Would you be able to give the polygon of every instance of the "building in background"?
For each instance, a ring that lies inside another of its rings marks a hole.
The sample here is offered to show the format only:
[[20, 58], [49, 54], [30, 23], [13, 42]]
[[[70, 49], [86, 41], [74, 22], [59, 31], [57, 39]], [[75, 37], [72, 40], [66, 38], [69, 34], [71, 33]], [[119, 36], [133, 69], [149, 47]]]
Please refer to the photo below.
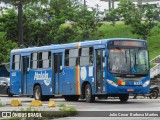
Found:
[[[120, 0], [99, 0], [102, 2], [107, 2], [108, 4], [108, 9], [112, 8], [116, 8], [117, 7], [117, 3], [120, 3], [118, 1]], [[140, 4], [140, 5], [144, 3], [144, 4], [149, 2], [160, 3], [160, 0], [130, 0], [132, 1], [136, 3], [136, 4]]]

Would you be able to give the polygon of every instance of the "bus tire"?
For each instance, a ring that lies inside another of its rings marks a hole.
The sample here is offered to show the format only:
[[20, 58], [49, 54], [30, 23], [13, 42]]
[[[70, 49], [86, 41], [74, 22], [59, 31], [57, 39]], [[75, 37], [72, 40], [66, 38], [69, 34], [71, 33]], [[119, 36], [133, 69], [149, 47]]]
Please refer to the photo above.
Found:
[[154, 90], [152, 94], [152, 98], [155, 99], [159, 98], [158, 97], [158, 91], [156, 90]]
[[127, 102], [127, 101], [129, 98], [129, 94], [123, 94], [119, 95], [119, 98], [121, 102]]
[[95, 101], [95, 96], [92, 95], [92, 90], [90, 84], [86, 84], [85, 89], [85, 94], [86, 102], [90, 103]]
[[34, 99], [37, 100], [42, 100], [42, 91], [40, 86], [38, 85], [37, 84], [34, 88]]
[[13, 95], [14, 94], [10, 93], [10, 88], [7, 89], [7, 94], [9, 97], [13, 97]]

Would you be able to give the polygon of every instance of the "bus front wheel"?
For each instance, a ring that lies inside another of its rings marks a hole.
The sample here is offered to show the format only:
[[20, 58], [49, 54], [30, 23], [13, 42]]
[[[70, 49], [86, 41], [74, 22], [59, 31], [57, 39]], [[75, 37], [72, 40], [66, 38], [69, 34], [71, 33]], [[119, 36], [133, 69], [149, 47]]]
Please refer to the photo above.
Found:
[[85, 87], [85, 94], [86, 102], [89, 102], [90, 103], [95, 101], [95, 96], [92, 95], [92, 90], [90, 84], [87, 84]]
[[129, 98], [129, 94], [123, 94], [119, 95], [119, 98], [121, 102], [127, 102], [127, 101]]

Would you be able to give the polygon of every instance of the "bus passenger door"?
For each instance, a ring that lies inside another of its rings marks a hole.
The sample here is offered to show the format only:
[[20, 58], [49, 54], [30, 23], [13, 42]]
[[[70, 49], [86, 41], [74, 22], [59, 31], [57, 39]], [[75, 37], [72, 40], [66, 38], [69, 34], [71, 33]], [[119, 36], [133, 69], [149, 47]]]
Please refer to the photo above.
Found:
[[22, 68], [21, 66], [22, 73], [21, 86], [21, 93], [23, 94], [27, 94], [27, 88], [28, 90], [27, 85], [27, 80], [28, 76], [27, 78], [28, 74], [29, 62], [29, 56], [22, 56]]
[[62, 55], [64, 54], [60, 53], [53, 53], [53, 62], [52, 60], [53, 66], [52, 65], [53, 69], [53, 73], [52, 86], [53, 94], [60, 94], [60, 77], [62, 73]]
[[105, 50], [103, 49], [96, 49], [95, 52], [96, 57], [95, 72], [96, 72], [95, 75], [95, 79], [96, 89], [96, 93], [101, 93], [105, 92], [104, 87], [104, 71], [105, 57], [104, 58], [105, 54]]

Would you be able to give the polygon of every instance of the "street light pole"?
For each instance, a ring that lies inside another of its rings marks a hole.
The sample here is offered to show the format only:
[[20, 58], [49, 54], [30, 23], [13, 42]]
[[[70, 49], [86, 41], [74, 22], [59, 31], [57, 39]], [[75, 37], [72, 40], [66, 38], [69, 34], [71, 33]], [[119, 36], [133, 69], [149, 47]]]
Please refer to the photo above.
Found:
[[23, 17], [23, 13], [22, 4], [22, 0], [19, 0], [18, 9], [18, 43], [19, 47], [23, 47], [23, 19], [22, 21]]

